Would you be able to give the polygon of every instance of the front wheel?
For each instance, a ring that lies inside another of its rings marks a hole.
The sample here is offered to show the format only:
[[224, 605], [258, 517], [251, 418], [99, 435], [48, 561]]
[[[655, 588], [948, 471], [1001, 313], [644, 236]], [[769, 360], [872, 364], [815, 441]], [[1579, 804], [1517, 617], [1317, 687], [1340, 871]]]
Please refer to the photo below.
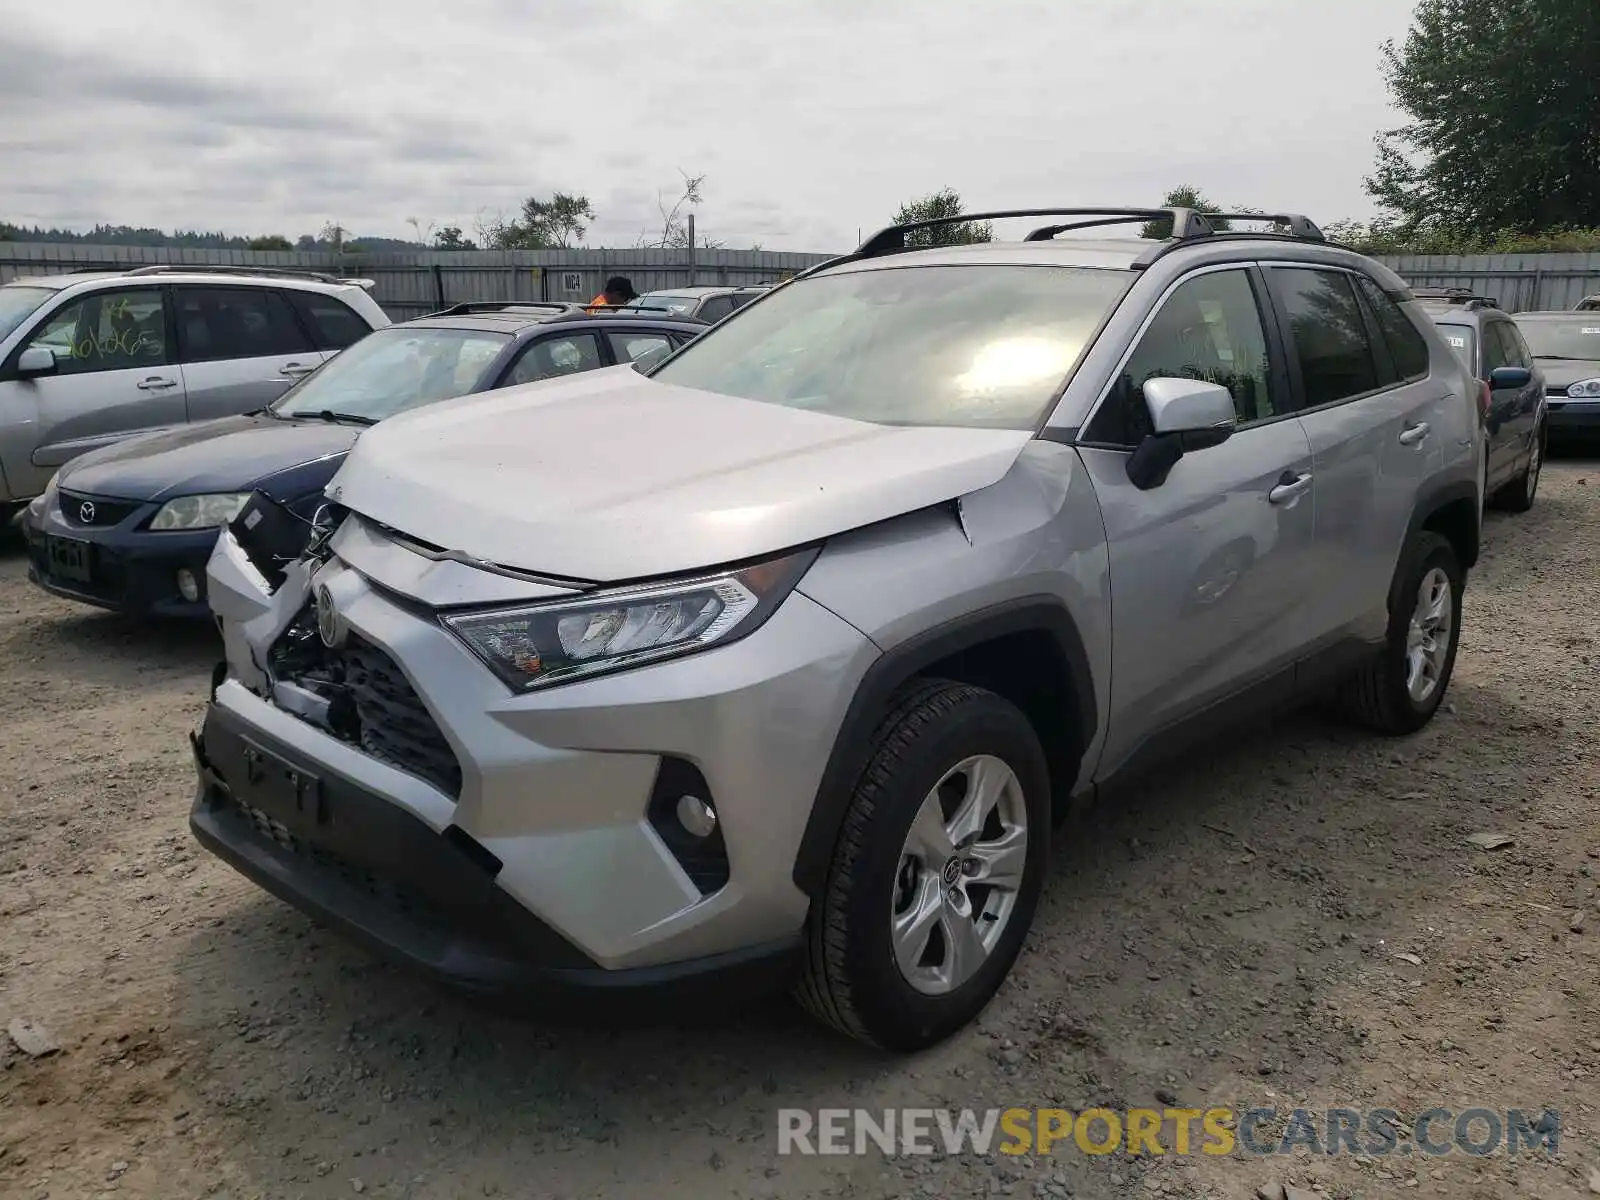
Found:
[[1535, 432], [1529, 452], [1527, 465], [1523, 471], [1506, 485], [1495, 497], [1497, 506], [1511, 512], [1528, 512], [1534, 504], [1542, 467], [1545, 436], [1542, 428]]
[[1461, 604], [1465, 578], [1452, 544], [1439, 534], [1423, 530], [1406, 548], [1390, 607], [1390, 618], [1386, 642], [1379, 656], [1344, 684], [1341, 694], [1344, 709], [1355, 721], [1381, 734], [1402, 735], [1418, 731], [1430, 721], [1442, 702], [1453, 671], [1459, 640]]
[[888, 1049], [911, 1052], [945, 1039], [975, 1018], [1004, 982], [1031, 924], [1047, 867], [1050, 824], [1049, 781], [1044, 753], [1027, 718], [1012, 704], [992, 692], [959, 683], [926, 680], [903, 690], [877, 730], [871, 759], [856, 785], [834, 852], [825, 889], [814, 905], [808, 929], [808, 960], [796, 995], [819, 1018], [852, 1037]]

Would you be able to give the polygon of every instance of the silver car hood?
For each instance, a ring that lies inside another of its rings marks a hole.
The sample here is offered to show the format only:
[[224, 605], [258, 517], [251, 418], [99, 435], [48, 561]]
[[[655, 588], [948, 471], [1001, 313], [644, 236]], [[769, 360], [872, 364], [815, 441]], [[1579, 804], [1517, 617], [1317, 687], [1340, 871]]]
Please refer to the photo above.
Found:
[[657, 383], [623, 366], [552, 381], [469, 396], [403, 413], [366, 431], [327, 489], [331, 499], [413, 539], [496, 564], [568, 579], [610, 582], [683, 572], [754, 557], [900, 515], [986, 487], [1003, 477], [1032, 436], [1026, 431], [885, 426]]

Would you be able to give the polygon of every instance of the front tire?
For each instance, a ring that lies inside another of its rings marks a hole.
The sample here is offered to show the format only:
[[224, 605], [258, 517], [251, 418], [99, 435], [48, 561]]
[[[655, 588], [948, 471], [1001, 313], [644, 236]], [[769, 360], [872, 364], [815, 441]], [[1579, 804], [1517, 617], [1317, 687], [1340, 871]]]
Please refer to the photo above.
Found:
[[1500, 490], [1495, 497], [1496, 507], [1515, 513], [1527, 512], [1532, 508], [1535, 500], [1543, 462], [1545, 446], [1545, 433], [1542, 427], [1535, 432], [1530, 448], [1528, 463], [1524, 470]]
[[809, 921], [807, 962], [796, 993], [804, 1008], [852, 1038], [905, 1053], [936, 1044], [969, 1023], [986, 1006], [1007, 976], [1031, 924], [1047, 868], [1051, 825], [1048, 768], [1038, 738], [1026, 717], [1012, 703], [985, 689], [944, 681], [919, 681], [900, 692], [876, 731], [871, 758], [858, 780], [839, 834], [825, 886]]
[[1382, 653], [1343, 685], [1340, 696], [1345, 712], [1358, 723], [1379, 733], [1395, 736], [1416, 732], [1429, 722], [1443, 700], [1451, 677], [1459, 643], [1461, 605], [1465, 577], [1453, 546], [1439, 534], [1423, 530], [1407, 548], [1391, 603], [1388, 633]]

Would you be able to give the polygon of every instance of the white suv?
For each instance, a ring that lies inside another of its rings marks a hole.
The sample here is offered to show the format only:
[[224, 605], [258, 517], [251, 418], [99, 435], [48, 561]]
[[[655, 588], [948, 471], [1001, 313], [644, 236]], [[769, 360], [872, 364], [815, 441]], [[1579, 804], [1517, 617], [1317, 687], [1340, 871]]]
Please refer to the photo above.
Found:
[[0, 510], [12, 508], [41, 493], [56, 470], [78, 454], [137, 434], [262, 408], [336, 352], [390, 321], [368, 293], [372, 282], [298, 271], [149, 265], [121, 272], [86, 272], [13, 281], [0, 288]]

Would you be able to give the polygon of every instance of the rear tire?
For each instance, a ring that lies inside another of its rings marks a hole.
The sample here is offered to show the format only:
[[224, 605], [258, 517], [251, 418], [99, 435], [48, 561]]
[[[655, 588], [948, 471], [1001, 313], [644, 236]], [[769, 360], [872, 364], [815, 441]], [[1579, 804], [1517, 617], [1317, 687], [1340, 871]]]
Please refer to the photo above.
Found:
[[1534, 503], [1541, 473], [1546, 443], [1545, 432], [1542, 426], [1535, 434], [1530, 447], [1528, 464], [1523, 471], [1500, 489], [1494, 498], [1496, 507], [1510, 512], [1521, 513], [1529, 511]]
[[795, 993], [801, 1004], [823, 1021], [859, 1041], [907, 1053], [935, 1044], [967, 1025], [987, 1005], [1011, 969], [1032, 921], [1047, 868], [1051, 819], [1048, 769], [1038, 738], [1024, 714], [1002, 697], [977, 687], [943, 681], [920, 681], [899, 692], [876, 731], [870, 760], [857, 782], [838, 837], [823, 892], [814, 903], [807, 931], [807, 960]]
[[1381, 653], [1342, 686], [1339, 697], [1344, 714], [1359, 724], [1381, 734], [1396, 736], [1417, 732], [1431, 720], [1446, 694], [1459, 644], [1461, 603], [1465, 576], [1452, 545], [1440, 534], [1424, 531], [1417, 534], [1405, 552], [1391, 601], [1387, 639]]

